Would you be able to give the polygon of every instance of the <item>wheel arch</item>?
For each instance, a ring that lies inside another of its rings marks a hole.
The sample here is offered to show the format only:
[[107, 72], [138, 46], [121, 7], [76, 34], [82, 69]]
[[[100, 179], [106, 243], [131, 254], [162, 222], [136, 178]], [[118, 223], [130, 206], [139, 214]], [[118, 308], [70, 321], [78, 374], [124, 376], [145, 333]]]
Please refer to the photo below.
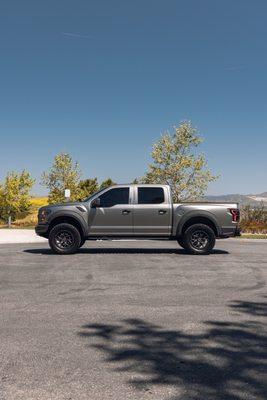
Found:
[[52, 228], [57, 225], [61, 223], [67, 223], [72, 225], [76, 227], [78, 230], [80, 234], [82, 239], [86, 236], [86, 233], [83, 225], [81, 221], [76, 217], [72, 215], [57, 215], [59, 216], [55, 216], [51, 221], [49, 225], [48, 234], [49, 234]]
[[212, 216], [207, 213], [200, 213], [202, 214], [195, 215], [191, 215], [189, 216], [178, 224], [177, 231], [177, 236], [179, 237], [183, 235], [183, 234], [189, 226], [196, 224], [204, 224], [208, 226], [213, 230], [216, 237], [218, 237], [220, 232], [218, 224], [216, 220]]

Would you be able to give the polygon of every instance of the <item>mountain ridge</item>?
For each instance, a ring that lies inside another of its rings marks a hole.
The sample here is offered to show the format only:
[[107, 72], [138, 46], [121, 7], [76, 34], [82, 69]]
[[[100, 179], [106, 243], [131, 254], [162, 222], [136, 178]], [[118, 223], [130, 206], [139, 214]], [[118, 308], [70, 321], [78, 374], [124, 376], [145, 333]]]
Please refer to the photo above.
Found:
[[267, 207], [267, 191], [259, 194], [250, 194], [246, 195], [235, 193], [236, 194], [215, 195], [209, 195], [205, 196], [205, 200], [209, 201], [220, 202], [237, 202], [241, 205], [244, 205], [259, 206], [262, 204]]

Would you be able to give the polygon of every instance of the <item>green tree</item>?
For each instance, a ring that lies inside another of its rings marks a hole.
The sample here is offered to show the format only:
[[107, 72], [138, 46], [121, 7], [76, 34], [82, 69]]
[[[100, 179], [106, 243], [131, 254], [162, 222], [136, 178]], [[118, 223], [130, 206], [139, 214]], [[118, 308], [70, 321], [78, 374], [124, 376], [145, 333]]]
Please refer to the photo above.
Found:
[[209, 183], [217, 179], [207, 167], [207, 162], [204, 154], [197, 154], [196, 149], [203, 141], [198, 132], [188, 121], [181, 123], [178, 127], [174, 127], [173, 134], [166, 132], [160, 138], [153, 146], [151, 155], [154, 162], [149, 165], [147, 173], [142, 179], [142, 183], [150, 183], [167, 184], [171, 186], [174, 202], [198, 199], [205, 193]]
[[87, 178], [89, 179], [81, 180], [79, 183], [79, 187], [81, 191], [81, 199], [86, 199], [84, 198], [88, 197], [98, 191], [99, 189], [98, 179], [96, 178]]
[[49, 171], [42, 174], [41, 184], [48, 188], [49, 190], [48, 202], [51, 204], [62, 202], [65, 200], [64, 193], [65, 189], [70, 189], [71, 193], [70, 201], [74, 201], [79, 199], [81, 195], [81, 191], [79, 185], [81, 173], [80, 168], [78, 163], [72, 161], [72, 157], [68, 154], [64, 153], [61, 153], [55, 156], [53, 164]]
[[9, 221], [14, 220], [20, 216], [25, 216], [29, 213], [30, 205], [30, 191], [35, 181], [25, 169], [20, 173], [13, 171], [8, 173], [2, 185], [0, 185], [0, 218], [5, 221]]
[[108, 178], [102, 182], [100, 186], [100, 189], [103, 189], [111, 186], [117, 184], [110, 178]]

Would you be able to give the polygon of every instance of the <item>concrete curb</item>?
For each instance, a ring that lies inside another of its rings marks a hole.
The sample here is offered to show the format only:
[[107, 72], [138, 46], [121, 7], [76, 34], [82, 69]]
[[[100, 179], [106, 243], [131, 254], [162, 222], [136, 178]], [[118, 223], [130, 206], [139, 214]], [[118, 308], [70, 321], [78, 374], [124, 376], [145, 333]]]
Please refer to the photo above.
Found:
[[17, 243], [36, 243], [45, 242], [48, 240], [47, 239], [37, 236], [34, 230], [32, 229], [0, 229], [0, 244]]

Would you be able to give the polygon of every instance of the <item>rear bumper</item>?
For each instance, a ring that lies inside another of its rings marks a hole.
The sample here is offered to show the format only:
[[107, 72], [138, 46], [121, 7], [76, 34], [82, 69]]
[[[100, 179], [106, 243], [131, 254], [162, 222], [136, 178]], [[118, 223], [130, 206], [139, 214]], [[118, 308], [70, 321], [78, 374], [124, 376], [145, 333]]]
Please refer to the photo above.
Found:
[[43, 224], [39, 224], [35, 227], [35, 231], [37, 235], [43, 237], [47, 238], [48, 237], [48, 233], [49, 225]]
[[241, 236], [241, 229], [238, 227], [237, 226], [234, 236]]
[[237, 225], [236, 227], [230, 228], [222, 228], [222, 232], [219, 238], [223, 238], [234, 237], [241, 236], [241, 232], [239, 227]]

